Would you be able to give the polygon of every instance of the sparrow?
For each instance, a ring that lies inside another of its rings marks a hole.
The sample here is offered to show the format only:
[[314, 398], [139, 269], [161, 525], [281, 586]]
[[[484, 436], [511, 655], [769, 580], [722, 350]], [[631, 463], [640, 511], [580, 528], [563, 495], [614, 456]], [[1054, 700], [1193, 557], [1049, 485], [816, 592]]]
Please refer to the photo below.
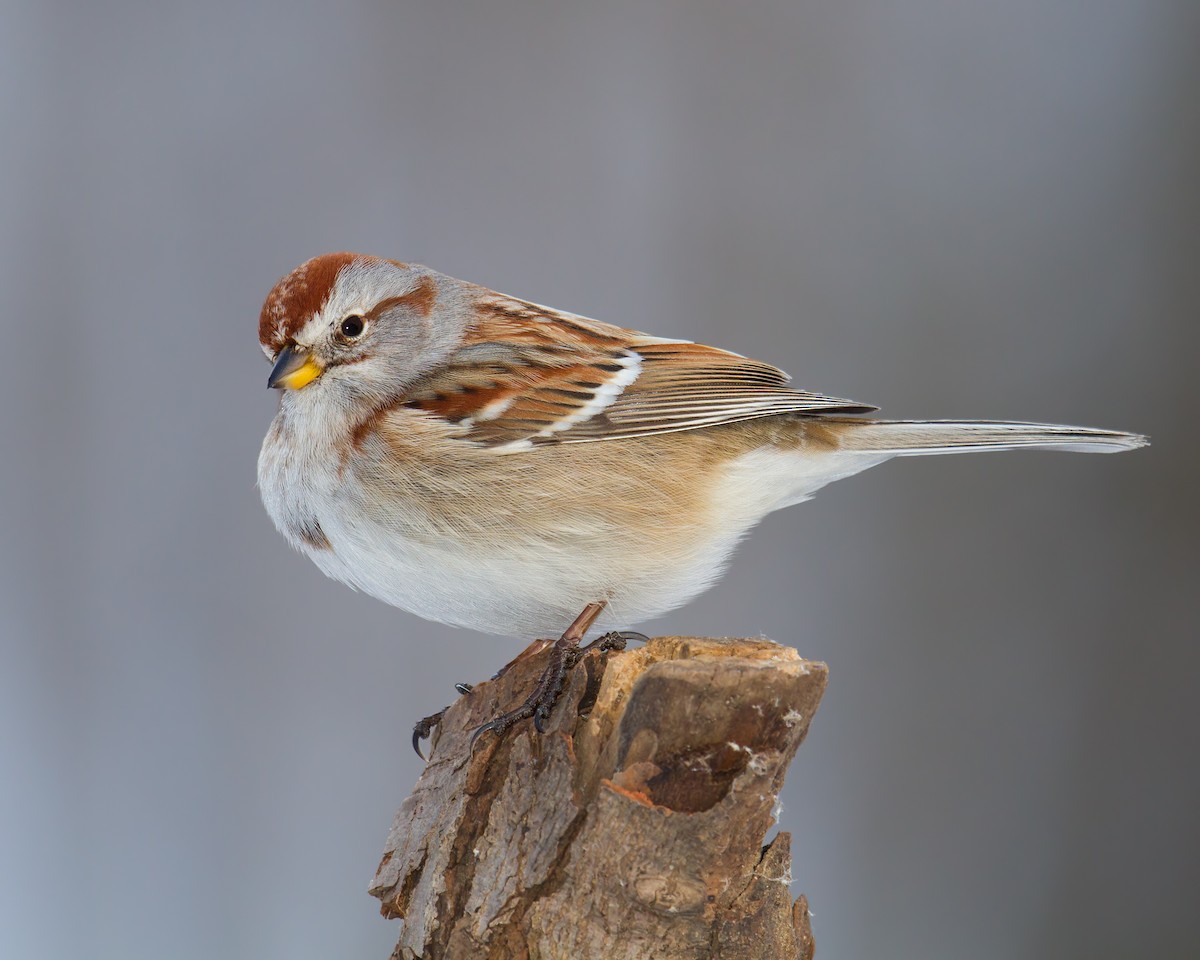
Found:
[[[502, 635], [550, 638], [571, 624], [555, 643], [551, 664], [528, 701], [485, 727], [496, 733], [529, 716], [540, 729], [593, 621], [627, 626], [684, 605], [718, 579], [740, 539], [768, 513], [811, 498], [823, 486], [900, 456], [1034, 448], [1104, 453], [1133, 449], [1148, 442], [1138, 434], [1052, 424], [978, 421], [900, 421], [871, 418], [874, 406], [790, 387], [788, 374], [770, 364], [694, 342], [658, 337], [514, 298], [418, 265], [343, 251], [321, 255], [299, 266], [274, 285], [259, 315], [259, 341], [272, 366], [267, 385], [281, 391], [281, 403], [262, 445], [257, 476], [264, 506], [279, 531], [326, 575], [425, 619]], [[603, 648], [619, 647], [628, 633], [606, 633]]]

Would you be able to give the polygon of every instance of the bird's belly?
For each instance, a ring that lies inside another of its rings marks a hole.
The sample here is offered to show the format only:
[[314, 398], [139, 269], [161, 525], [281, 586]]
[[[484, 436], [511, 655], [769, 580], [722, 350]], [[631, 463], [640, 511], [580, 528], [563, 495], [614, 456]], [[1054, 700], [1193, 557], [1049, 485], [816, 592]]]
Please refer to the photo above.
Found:
[[608, 606], [596, 626], [609, 629], [628, 627], [687, 602], [717, 579], [734, 544], [714, 538], [705, 548], [690, 550], [687, 561], [671, 564], [653, 562], [622, 545], [606, 541], [546, 544], [544, 553], [526, 543], [517, 550], [494, 544], [464, 543], [445, 537], [436, 543], [410, 540], [392, 529], [346, 531], [333, 519], [325, 524], [332, 546], [330, 550], [306, 550], [323, 572], [388, 603], [425, 618], [485, 632], [520, 637], [549, 637], [559, 635], [588, 603], [605, 600]]
[[717, 580], [740, 537], [767, 512], [805, 497], [821, 483], [796, 480], [797, 456], [755, 451], [715, 470], [703, 449], [686, 471], [666, 470], [631, 441], [620, 458], [591, 462], [588, 486], [576, 481], [590, 451], [548, 449], [534, 458], [459, 463], [450, 477], [443, 461], [409, 463], [407, 472], [342, 470], [334, 455], [289, 456], [280, 430], [273, 430], [264, 447], [259, 474], [264, 503], [279, 529], [326, 574], [379, 599], [430, 620], [509, 636], [556, 636], [590, 603], [608, 603], [598, 628], [630, 627], [686, 603]]
[[269, 439], [260, 462], [259, 483], [266, 508], [279, 530], [325, 574], [381, 600], [433, 621], [514, 637], [557, 636], [589, 602], [606, 601], [608, 605], [597, 627], [624, 628], [683, 604], [714, 582], [737, 538], [715, 530], [657, 531], [653, 543], [640, 541], [640, 531], [612, 522], [601, 508], [591, 517], [574, 512], [568, 522], [545, 519], [521, 535], [505, 527], [482, 534], [478, 531], [457, 535], [454, 527], [435, 520], [416, 498], [393, 498], [386, 507], [361, 497], [362, 484], [287, 456]]

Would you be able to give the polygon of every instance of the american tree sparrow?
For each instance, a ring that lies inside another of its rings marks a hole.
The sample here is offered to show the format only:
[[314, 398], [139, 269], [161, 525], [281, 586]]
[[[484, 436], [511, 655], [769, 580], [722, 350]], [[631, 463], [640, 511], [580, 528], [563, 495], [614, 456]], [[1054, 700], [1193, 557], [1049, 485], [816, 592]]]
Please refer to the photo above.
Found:
[[258, 458], [258, 477], [265, 508], [283, 535], [330, 577], [428, 619], [498, 634], [549, 637], [571, 622], [538, 689], [522, 707], [487, 726], [499, 732], [521, 717], [545, 718], [594, 618], [629, 625], [686, 603], [717, 580], [737, 543], [766, 513], [808, 499], [823, 486], [899, 456], [1033, 448], [1108, 453], [1142, 446], [1140, 435], [1072, 426], [982, 421], [888, 421], [861, 417], [875, 407], [788, 387], [788, 376], [774, 366], [713, 347], [657, 337], [519, 300], [418, 266], [366, 255], [333, 252], [307, 261], [277, 283], [260, 312], [259, 339], [283, 398]]

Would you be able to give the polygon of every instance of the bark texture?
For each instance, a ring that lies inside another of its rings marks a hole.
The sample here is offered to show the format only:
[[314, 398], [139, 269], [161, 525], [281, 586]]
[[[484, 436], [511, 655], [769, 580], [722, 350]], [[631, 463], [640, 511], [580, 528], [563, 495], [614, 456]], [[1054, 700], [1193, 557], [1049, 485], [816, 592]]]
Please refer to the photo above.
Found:
[[806, 900], [790, 898], [790, 836], [783, 832], [764, 845], [788, 764], [807, 731], [826, 684], [827, 668], [770, 641], [657, 638], [641, 649], [588, 656], [571, 676], [543, 736], [523, 722], [499, 740], [487, 734], [469, 751], [470, 731], [522, 700], [544, 667], [544, 650], [535, 644], [496, 679], [480, 685], [447, 710], [430, 762], [396, 816], [371, 892], [381, 900], [384, 916], [405, 919], [394, 957], [406, 960], [651, 960], [808, 960], [813, 950]]

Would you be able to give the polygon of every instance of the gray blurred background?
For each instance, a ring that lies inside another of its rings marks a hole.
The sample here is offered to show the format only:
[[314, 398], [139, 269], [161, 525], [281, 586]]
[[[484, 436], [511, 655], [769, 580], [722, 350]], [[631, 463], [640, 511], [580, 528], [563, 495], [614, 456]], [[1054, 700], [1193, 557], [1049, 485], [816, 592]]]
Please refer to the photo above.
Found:
[[397, 933], [366, 893], [392, 814], [421, 769], [406, 743], [410, 722], [452, 698], [451, 682], [487, 676], [524, 644], [430, 625], [325, 579], [272, 529], [254, 490], [256, 451], [276, 404], [254, 331], [260, 302], [278, 277], [314, 253], [348, 248], [411, 260], [527, 298], [665, 335], [711, 342], [785, 366], [803, 386], [882, 405], [890, 416], [1040, 419], [1148, 431], [1154, 447], [1121, 457], [1015, 454], [902, 461], [838, 485], [757, 530], [717, 589], [644, 630], [771, 636], [831, 665], [831, 688], [786, 786], [781, 828], [795, 832], [796, 887], [811, 896], [819, 958], [1197, 957], [1200, 874], [1196, 483], [1200, 6], [1193, 1], [768, 2], [198, 4], [6, 2], [0, 14], [0, 277], [4, 322], [0, 547], [0, 955], [7, 958], [386, 958]]

